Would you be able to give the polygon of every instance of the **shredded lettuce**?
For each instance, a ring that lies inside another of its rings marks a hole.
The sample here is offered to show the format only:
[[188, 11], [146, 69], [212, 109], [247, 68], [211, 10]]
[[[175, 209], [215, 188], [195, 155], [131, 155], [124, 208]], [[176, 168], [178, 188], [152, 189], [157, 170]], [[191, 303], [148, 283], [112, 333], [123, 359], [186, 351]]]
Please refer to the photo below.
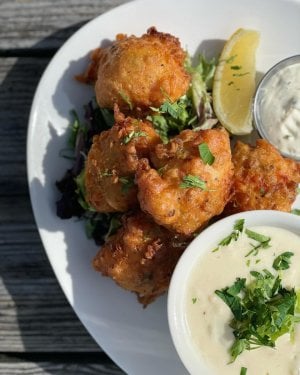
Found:
[[216, 59], [207, 60], [204, 55], [199, 55], [199, 63], [194, 67], [192, 66], [190, 58], [186, 61], [186, 69], [190, 72], [192, 79], [191, 89], [193, 105], [198, 117], [198, 128], [205, 129], [210, 129], [217, 123], [217, 119], [213, 112], [211, 91], [213, 79], [216, 67]]
[[63, 219], [68, 219], [72, 217], [78, 217], [84, 219], [87, 237], [94, 239], [97, 244], [102, 244], [108, 236], [112, 235], [117, 227], [116, 223], [120, 221], [118, 214], [107, 214], [97, 213], [89, 204], [86, 199], [85, 185], [84, 181], [85, 175], [84, 165], [86, 156], [91, 146], [93, 136], [104, 130], [108, 129], [113, 125], [114, 120], [112, 111], [100, 108], [95, 101], [91, 101], [85, 107], [85, 121], [80, 121], [79, 117], [75, 111], [71, 112], [73, 119], [69, 128], [69, 137], [67, 143], [68, 148], [63, 150], [63, 156], [74, 161], [72, 168], [67, 171], [61, 180], [56, 182], [56, 186], [61, 193], [61, 197], [56, 203], [56, 208], [57, 216]]
[[186, 69], [191, 75], [191, 85], [187, 93], [176, 101], [172, 102], [167, 96], [165, 101], [159, 108], [151, 107], [152, 113], [146, 118], [153, 123], [154, 127], [162, 139], [163, 143], [168, 143], [171, 136], [178, 134], [183, 130], [188, 128], [196, 130], [212, 128], [217, 122], [212, 106], [212, 99], [211, 94], [212, 82], [216, 67], [216, 63], [215, 59], [208, 61], [203, 55], [199, 55], [199, 62], [196, 66], [192, 66], [191, 59], [187, 58], [185, 65]]

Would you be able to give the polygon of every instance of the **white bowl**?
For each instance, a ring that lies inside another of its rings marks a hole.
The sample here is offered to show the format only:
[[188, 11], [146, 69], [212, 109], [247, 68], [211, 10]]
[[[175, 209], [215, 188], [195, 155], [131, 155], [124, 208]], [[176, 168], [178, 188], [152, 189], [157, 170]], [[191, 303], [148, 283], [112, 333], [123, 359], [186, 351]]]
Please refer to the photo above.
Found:
[[232, 230], [234, 224], [237, 219], [245, 219], [245, 223], [247, 227], [256, 226], [268, 226], [279, 227], [300, 235], [300, 217], [289, 213], [267, 210], [244, 212], [227, 217], [215, 223], [202, 232], [199, 236], [195, 238], [185, 251], [178, 263], [172, 277], [168, 297], [168, 318], [171, 335], [176, 349], [184, 365], [191, 375], [210, 375], [214, 374], [210, 368], [208, 368], [191, 339], [186, 318], [186, 302], [185, 298], [187, 291], [187, 286], [189, 278], [195, 264], [201, 261], [201, 257], [207, 252], [217, 247], [218, 242], [229, 234]]

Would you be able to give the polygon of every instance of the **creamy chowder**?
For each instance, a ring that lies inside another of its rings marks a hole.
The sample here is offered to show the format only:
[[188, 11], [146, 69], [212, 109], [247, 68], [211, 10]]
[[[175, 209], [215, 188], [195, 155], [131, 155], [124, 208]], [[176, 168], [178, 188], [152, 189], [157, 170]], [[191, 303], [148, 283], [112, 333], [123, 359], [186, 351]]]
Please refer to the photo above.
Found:
[[[229, 325], [233, 318], [233, 313], [227, 305], [215, 292], [230, 286], [239, 278], [246, 278], [246, 283], [250, 283], [253, 278], [250, 271], [257, 271], [262, 273], [266, 270], [281, 278], [281, 283], [284, 288], [300, 290], [300, 236], [287, 230], [273, 227], [261, 226], [249, 228], [250, 230], [270, 238], [267, 246], [259, 248], [257, 240], [251, 239], [243, 230], [236, 241], [232, 240], [227, 246], [220, 246], [205, 253], [194, 267], [188, 281], [186, 297], [186, 321], [191, 339], [199, 354], [211, 369], [211, 374], [222, 375], [240, 375], [243, 367], [247, 375], [300, 375], [300, 324], [295, 324], [295, 329], [292, 339], [289, 333], [284, 334], [276, 340], [275, 348], [263, 346], [253, 350], [245, 350], [231, 363], [230, 350], [235, 340], [232, 329]], [[287, 269], [275, 270], [274, 265], [274, 259], [279, 260], [282, 253], [293, 253], [288, 262]], [[257, 251], [252, 249], [258, 247]]]

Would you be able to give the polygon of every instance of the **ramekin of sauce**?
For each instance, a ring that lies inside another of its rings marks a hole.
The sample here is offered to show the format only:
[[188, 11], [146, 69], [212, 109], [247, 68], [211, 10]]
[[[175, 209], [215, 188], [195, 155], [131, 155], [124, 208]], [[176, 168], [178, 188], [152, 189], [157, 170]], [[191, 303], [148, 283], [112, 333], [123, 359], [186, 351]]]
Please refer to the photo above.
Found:
[[295, 55], [281, 61], [271, 68], [264, 76], [258, 85], [254, 99], [253, 108], [253, 115], [255, 124], [259, 134], [277, 148], [282, 155], [300, 160], [300, 55]]
[[[193, 240], [180, 259], [172, 277], [168, 298], [168, 317], [171, 336], [180, 358], [191, 375], [237, 375], [241, 374], [252, 375], [299, 375], [300, 367], [300, 300], [300, 217], [283, 212], [262, 210], [245, 212], [227, 217], [211, 225]], [[292, 308], [296, 322], [289, 332], [280, 326], [285, 318], [280, 314], [281, 318], [279, 326], [271, 326], [271, 335], [275, 335], [275, 346], [271, 347], [264, 343], [251, 343], [251, 347], [245, 347], [233, 360], [234, 345], [241, 336], [237, 332], [237, 326], [244, 327], [247, 315], [255, 316], [256, 328], [251, 326], [253, 330], [253, 337], [248, 337], [249, 344], [258, 332], [266, 332], [264, 318], [269, 317], [268, 310], [281, 311], [280, 304], [286, 305], [284, 293], [297, 295], [296, 309]], [[237, 286], [242, 280], [254, 296], [252, 305], [247, 305], [249, 310], [241, 315], [236, 326], [232, 325], [236, 305], [230, 298], [243, 299], [244, 289], [236, 290]], [[278, 287], [278, 293], [270, 295], [267, 287], [262, 280], [270, 278], [272, 282], [272, 294], [275, 285], [279, 279], [282, 287]], [[228, 293], [227, 304], [220, 296], [219, 291]], [[259, 286], [259, 299], [254, 291]], [[265, 301], [260, 300], [262, 295], [267, 296]], [[273, 302], [278, 307], [272, 308]], [[283, 262], [285, 256], [290, 258]], [[256, 303], [259, 307], [256, 312]]]

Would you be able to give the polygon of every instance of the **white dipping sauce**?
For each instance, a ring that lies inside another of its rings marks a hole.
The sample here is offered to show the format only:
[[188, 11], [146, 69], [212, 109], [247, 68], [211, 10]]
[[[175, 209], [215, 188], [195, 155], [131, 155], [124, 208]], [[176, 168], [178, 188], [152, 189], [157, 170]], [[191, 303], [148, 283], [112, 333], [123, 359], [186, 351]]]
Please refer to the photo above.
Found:
[[256, 243], [243, 233], [236, 242], [231, 242], [229, 246], [222, 247], [216, 252], [209, 251], [205, 253], [194, 267], [188, 282], [186, 298], [186, 320], [190, 336], [199, 354], [211, 369], [211, 374], [222, 375], [239, 375], [242, 366], [247, 368], [247, 375], [300, 375], [300, 324], [295, 324], [295, 340], [291, 343], [289, 334], [285, 334], [276, 340], [276, 347], [272, 348], [263, 346], [254, 350], [242, 352], [233, 363], [229, 364], [230, 358], [229, 350], [235, 340], [228, 322], [232, 321], [233, 315], [228, 306], [215, 294], [215, 290], [219, 290], [232, 285], [237, 277], [246, 278], [248, 283], [250, 279], [250, 270], [260, 271], [266, 269], [277, 275], [277, 271], [272, 268], [273, 260], [283, 252], [290, 251], [294, 253], [289, 269], [281, 271], [282, 285], [289, 289], [295, 287], [296, 291], [300, 288], [300, 236], [283, 229], [272, 227], [261, 226], [249, 228], [254, 231], [271, 237], [270, 248], [261, 249], [256, 256], [244, 257], [251, 249], [250, 243]]
[[300, 62], [287, 66], [277, 71], [264, 85], [260, 106], [260, 116], [262, 125], [269, 141], [282, 152], [291, 156], [300, 156]]

